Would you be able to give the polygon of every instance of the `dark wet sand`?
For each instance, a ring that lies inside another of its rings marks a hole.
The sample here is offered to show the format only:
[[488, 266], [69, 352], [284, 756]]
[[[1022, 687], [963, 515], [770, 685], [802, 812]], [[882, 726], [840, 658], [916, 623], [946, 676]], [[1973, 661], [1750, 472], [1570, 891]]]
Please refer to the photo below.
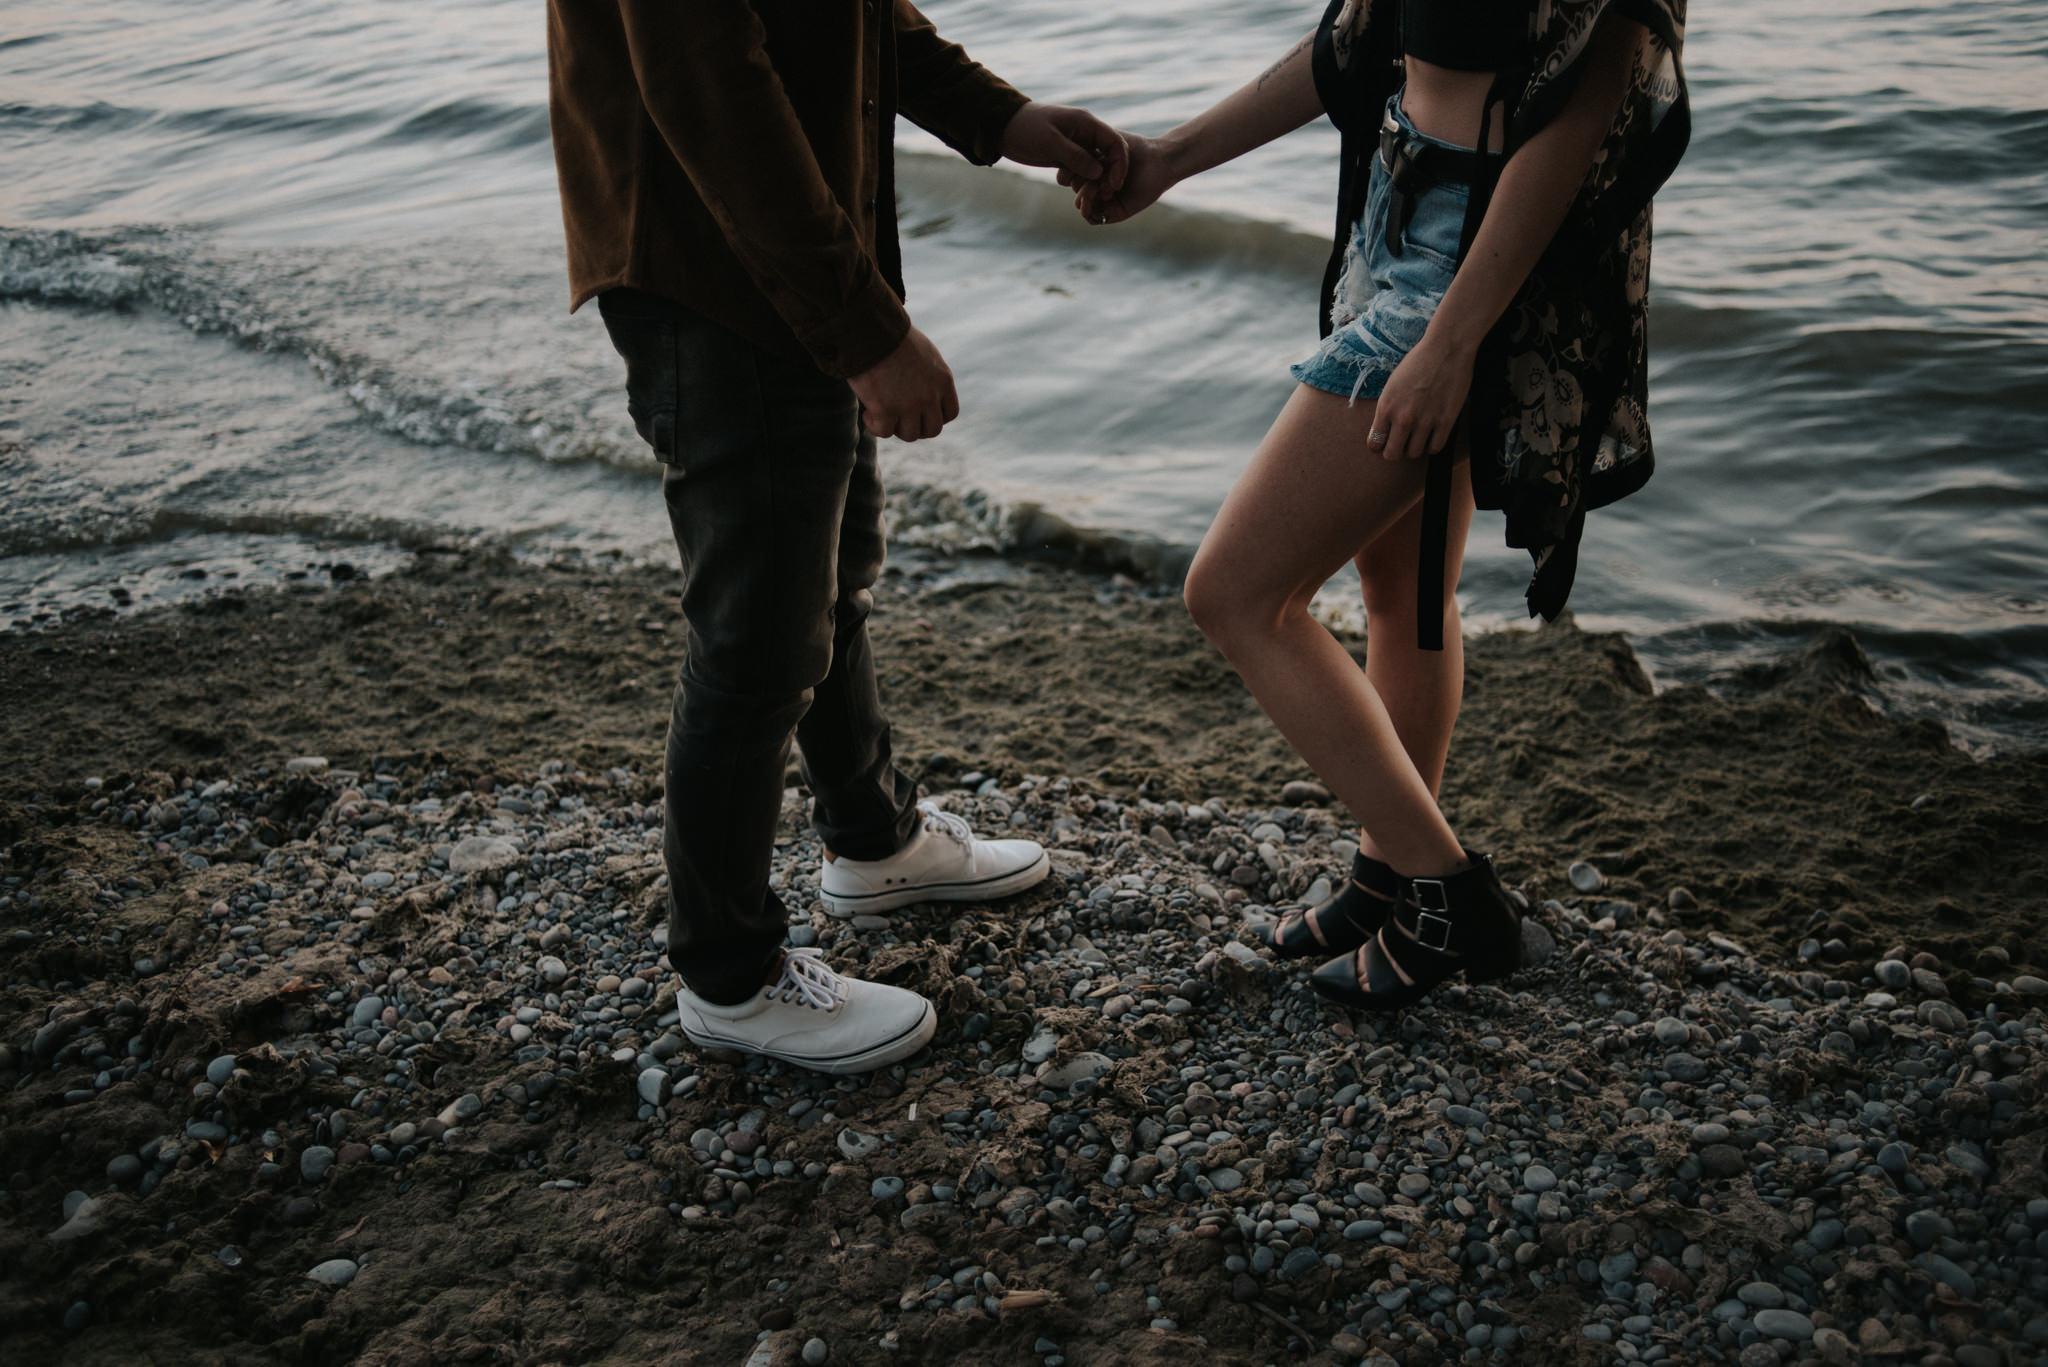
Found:
[[[1733, 698], [1687, 687], [1652, 695], [1624, 640], [1561, 626], [1471, 640], [1465, 705], [1448, 766], [1444, 805], [1469, 846], [1493, 851], [1509, 877], [1561, 880], [1570, 861], [1591, 858], [1616, 879], [1616, 894], [1660, 902], [1682, 886], [1728, 920], [1717, 928], [1793, 953], [1807, 937], [1839, 938], [1866, 960], [1903, 945], [1965, 968], [1992, 945], [2038, 970], [2048, 966], [2048, 755], [1970, 760], [1934, 724], [1884, 721], [1856, 693], [1862, 657], [1845, 635], [1761, 673]], [[486, 558], [437, 557], [406, 576], [299, 593], [259, 594], [46, 634], [0, 638], [0, 798], [17, 804], [75, 796], [79, 779], [151, 770], [215, 776], [316, 753], [347, 769], [410, 760], [472, 774], [525, 771], [553, 758], [655, 773], [682, 636], [670, 575], [522, 567]], [[1310, 776], [1172, 599], [1049, 568], [974, 561], [918, 565], [884, 580], [873, 627], [900, 757], [914, 772], [1071, 775], [1110, 792], [1275, 803], [1285, 782]]]

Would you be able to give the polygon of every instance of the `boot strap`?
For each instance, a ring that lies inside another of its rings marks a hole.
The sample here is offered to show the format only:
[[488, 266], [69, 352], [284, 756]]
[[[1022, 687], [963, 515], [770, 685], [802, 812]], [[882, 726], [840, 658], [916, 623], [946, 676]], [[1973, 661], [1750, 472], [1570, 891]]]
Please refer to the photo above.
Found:
[[1356, 879], [1352, 879], [1347, 886], [1328, 900], [1308, 909], [1286, 913], [1275, 931], [1283, 936], [1288, 927], [1298, 925], [1307, 930], [1320, 946], [1329, 947], [1328, 930], [1320, 916], [1326, 912], [1354, 932], [1369, 936], [1376, 932], [1376, 927], [1361, 925], [1348, 910], [1342, 909], [1342, 905], [1355, 888], [1359, 895], [1370, 898], [1375, 905], [1383, 902], [1390, 906], [1395, 899], [1387, 897]]

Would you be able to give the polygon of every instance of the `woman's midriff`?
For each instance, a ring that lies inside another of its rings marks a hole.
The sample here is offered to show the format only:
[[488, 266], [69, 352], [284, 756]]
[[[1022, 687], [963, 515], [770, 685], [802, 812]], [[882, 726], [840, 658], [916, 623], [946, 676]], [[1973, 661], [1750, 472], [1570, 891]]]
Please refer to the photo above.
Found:
[[[1473, 148], [1479, 136], [1484, 102], [1493, 82], [1493, 73], [1456, 70], [1410, 57], [1405, 60], [1405, 79], [1400, 108], [1420, 133], [1460, 147]], [[1496, 113], [1489, 150], [1499, 151], [1502, 144], [1502, 118]]]

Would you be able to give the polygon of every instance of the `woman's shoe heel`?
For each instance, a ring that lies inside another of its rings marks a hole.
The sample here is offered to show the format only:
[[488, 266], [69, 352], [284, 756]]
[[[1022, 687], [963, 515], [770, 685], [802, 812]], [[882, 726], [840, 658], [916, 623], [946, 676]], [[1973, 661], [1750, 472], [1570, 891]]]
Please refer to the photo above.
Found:
[[1464, 972], [1467, 981], [1474, 984], [1494, 982], [1512, 976], [1521, 966], [1521, 947], [1518, 923], [1512, 953], [1494, 953], [1488, 956], [1481, 956], [1467, 963]]
[[1520, 895], [1503, 887], [1502, 891], [1509, 915], [1505, 918], [1494, 917], [1496, 929], [1490, 932], [1469, 952], [1464, 971], [1467, 982], [1475, 984], [1494, 982], [1511, 976], [1522, 967], [1521, 917], [1528, 903]]

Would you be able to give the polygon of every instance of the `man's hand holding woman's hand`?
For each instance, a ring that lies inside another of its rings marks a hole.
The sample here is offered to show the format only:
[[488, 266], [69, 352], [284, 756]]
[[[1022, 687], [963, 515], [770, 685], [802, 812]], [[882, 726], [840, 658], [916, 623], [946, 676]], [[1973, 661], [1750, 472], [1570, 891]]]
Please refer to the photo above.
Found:
[[1058, 184], [1076, 192], [1076, 207], [1090, 223], [1120, 223], [1151, 204], [1180, 178], [1170, 171], [1167, 142], [1121, 133], [1084, 109], [1034, 103], [1022, 107], [1005, 130], [1003, 156], [1023, 164], [1056, 168]]
[[1002, 156], [1019, 164], [1056, 168], [1060, 184], [1069, 186], [1085, 182], [1106, 186], [1113, 192], [1124, 184], [1128, 163], [1125, 137], [1085, 109], [1034, 102], [1025, 104], [1011, 119], [1003, 133]]
[[1167, 141], [1124, 133], [1123, 139], [1128, 152], [1127, 172], [1115, 182], [1108, 177], [1089, 178], [1060, 171], [1059, 184], [1074, 191], [1076, 208], [1089, 223], [1103, 225], [1123, 222], [1150, 205], [1181, 179], [1174, 171]]

